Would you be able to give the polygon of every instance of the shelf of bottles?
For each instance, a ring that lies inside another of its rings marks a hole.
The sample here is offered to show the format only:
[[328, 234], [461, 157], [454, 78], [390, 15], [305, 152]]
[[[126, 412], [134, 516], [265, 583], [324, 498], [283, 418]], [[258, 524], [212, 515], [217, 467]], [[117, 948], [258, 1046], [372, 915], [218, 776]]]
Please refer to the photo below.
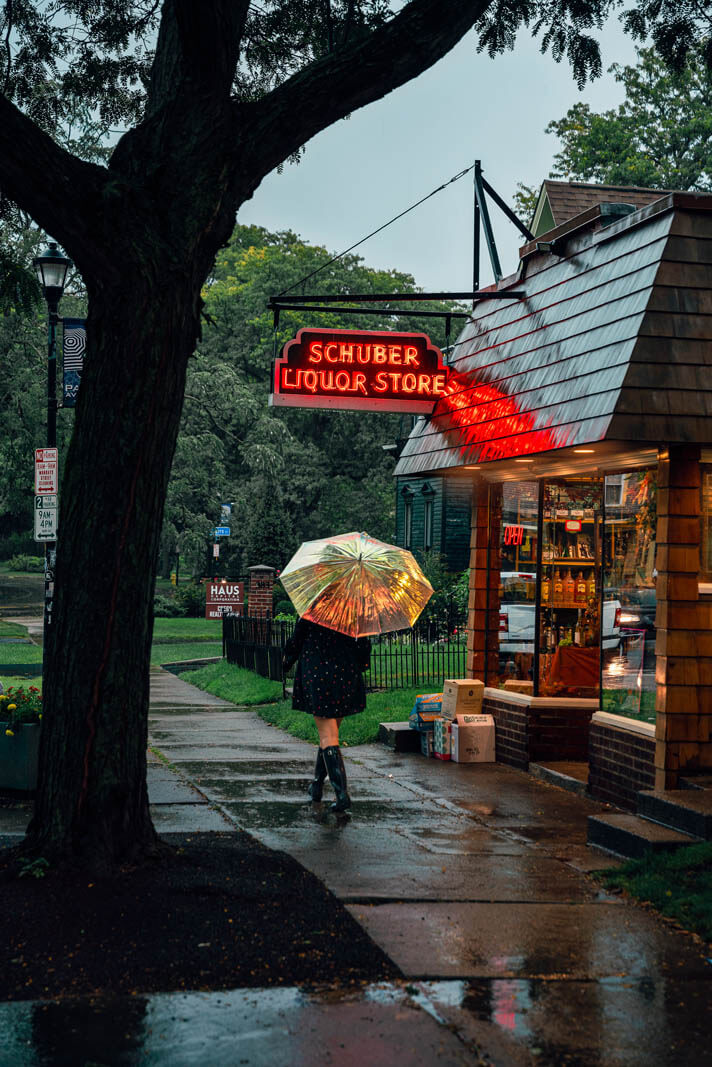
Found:
[[[544, 696], [564, 692], [573, 693], [575, 678], [579, 677], [583, 696], [598, 688], [598, 659], [600, 654], [601, 490], [599, 479], [588, 482], [547, 483], [543, 489], [539, 637], [539, 690]], [[586, 650], [584, 654], [568, 654], [565, 649]]]

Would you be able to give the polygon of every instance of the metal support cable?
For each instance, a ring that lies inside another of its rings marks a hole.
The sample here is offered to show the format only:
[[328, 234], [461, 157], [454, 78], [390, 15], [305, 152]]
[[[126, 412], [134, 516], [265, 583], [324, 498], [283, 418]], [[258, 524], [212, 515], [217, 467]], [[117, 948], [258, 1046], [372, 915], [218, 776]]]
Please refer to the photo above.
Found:
[[308, 274], [280, 293], [279, 297], [284, 296], [313, 277], [318, 273], [350, 252], [366, 241], [406, 215], [429, 199], [473, 170], [474, 164], [455, 175], [425, 196], [373, 231], [340, 253], [332, 257]]

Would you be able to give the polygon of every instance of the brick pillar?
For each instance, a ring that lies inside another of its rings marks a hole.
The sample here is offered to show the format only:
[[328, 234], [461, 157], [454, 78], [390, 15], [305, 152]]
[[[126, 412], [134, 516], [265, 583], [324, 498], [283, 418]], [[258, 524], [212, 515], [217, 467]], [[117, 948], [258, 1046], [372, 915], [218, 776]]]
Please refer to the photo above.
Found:
[[248, 614], [250, 618], [271, 618], [273, 607], [274, 568], [263, 565], [257, 565], [249, 568]]
[[496, 685], [498, 678], [500, 549], [500, 536], [502, 501], [501, 483], [491, 485], [479, 480], [474, 485], [471, 526], [467, 656], [467, 677], [483, 679], [488, 685]]
[[658, 452], [657, 530], [656, 739], [656, 789], [676, 789], [680, 773], [712, 768], [712, 603], [699, 599], [698, 588], [700, 561], [700, 447], [692, 445], [674, 445]]

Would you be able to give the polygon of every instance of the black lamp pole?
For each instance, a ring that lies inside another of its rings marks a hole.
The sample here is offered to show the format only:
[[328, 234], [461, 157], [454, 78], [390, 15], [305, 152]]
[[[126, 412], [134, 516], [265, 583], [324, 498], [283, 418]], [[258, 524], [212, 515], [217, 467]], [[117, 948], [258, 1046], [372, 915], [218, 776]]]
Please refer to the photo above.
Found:
[[[68, 269], [72, 266], [72, 261], [62, 254], [56, 243], [50, 242], [48, 248], [39, 256], [33, 262], [47, 304], [48, 314], [47, 404], [47, 448], [57, 447], [56, 345], [56, 327], [59, 320], [58, 313], [59, 302], [63, 293]], [[44, 631], [46, 639], [52, 621], [52, 605], [54, 586], [54, 575], [56, 552], [56, 542], [45, 542], [45, 588], [44, 611]]]

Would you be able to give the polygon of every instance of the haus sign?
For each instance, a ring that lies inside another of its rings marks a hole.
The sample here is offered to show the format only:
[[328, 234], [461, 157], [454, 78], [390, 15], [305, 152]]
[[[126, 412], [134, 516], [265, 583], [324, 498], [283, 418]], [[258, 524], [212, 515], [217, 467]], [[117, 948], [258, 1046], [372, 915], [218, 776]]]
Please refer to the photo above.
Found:
[[442, 354], [425, 334], [304, 328], [285, 346], [275, 363], [273, 389], [270, 399], [271, 405], [410, 413], [429, 415], [440, 397], [447, 394], [448, 372]]
[[219, 619], [225, 614], [230, 613], [243, 615], [245, 600], [243, 582], [229, 582], [225, 580], [206, 582], [206, 596], [205, 619]]

